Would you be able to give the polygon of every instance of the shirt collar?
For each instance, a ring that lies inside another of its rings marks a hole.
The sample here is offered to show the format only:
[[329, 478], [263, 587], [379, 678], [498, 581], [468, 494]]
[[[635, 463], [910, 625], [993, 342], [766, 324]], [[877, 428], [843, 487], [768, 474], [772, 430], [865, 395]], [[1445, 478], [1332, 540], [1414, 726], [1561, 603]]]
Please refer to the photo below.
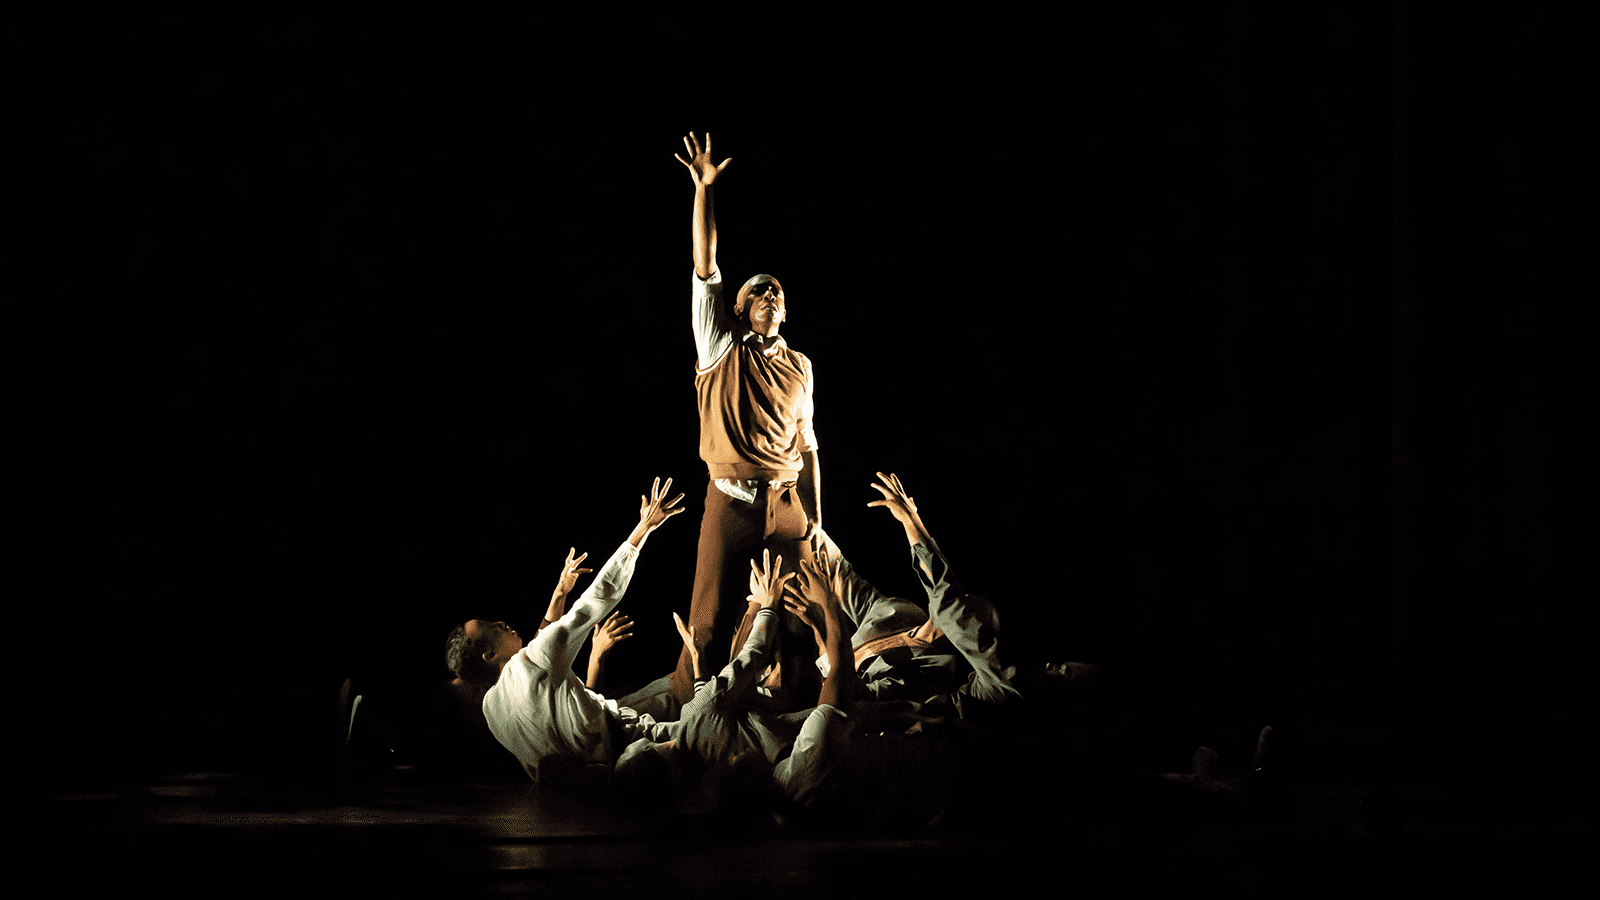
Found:
[[784, 338], [781, 334], [771, 339], [770, 343], [764, 343], [763, 336], [749, 328], [745, 327], [739, 341], [744, 344], [752, 344], [766, 355], [771, 355], [787, 346]]

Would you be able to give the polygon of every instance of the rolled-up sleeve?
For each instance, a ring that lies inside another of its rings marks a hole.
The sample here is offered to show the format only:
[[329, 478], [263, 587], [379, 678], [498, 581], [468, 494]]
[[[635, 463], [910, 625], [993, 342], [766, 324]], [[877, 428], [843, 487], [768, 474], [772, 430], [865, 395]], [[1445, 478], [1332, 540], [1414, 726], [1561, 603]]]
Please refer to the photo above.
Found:
[[692, 272], [692, 323], [697, 353], [697, 367], [702, 370], [709, 368], [726, 352], [733, 342], [732, 326], [725, 308], [721, 301], [722, 283], [720, 270], [715, 270], [709, 278], [703, 279]]

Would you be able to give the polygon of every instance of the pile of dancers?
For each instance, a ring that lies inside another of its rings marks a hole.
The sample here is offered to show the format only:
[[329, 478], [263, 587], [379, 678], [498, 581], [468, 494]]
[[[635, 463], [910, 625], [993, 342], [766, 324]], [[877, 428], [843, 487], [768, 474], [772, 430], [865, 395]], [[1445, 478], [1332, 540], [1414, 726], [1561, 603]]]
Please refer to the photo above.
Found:
[[[1077, 663], [1027, 664], [1014, 657], [993, 602], [965, 589], [898, 476], [877, 472], [875, 501], [903, 530], [926, 603], [886, 595], [862, 578], [821, 524], [821, 477], [813, 415], [813, 364], [778, 334], [788, 315], [783, 286], [769, 274], [745, 281], [730, 308], [723, 302], [712, 188], [732, 160], [712, 163], [710, 134], [702, 144], [691, 132], [679, 157], [694, 182], [692, 320], [702, 456], [709, 475], [688, 618], [673, 614], [683, 646], [675, 670], [619, 700], [604, 696], [604, 660], [611, 647], [633, 635], [633, 621], [618, 610], [648, 536], [685, 508], [670, 479], [653, 481], [631, 533], [595, 571], [581, 566], [588, 556], [569, 551], [537, 633], [528, 641], [501, 621], [472, 619], [454, 628], [446, 645], [455, 688], [480, 706], [490, 733], [535, 782], [575, 767], [600, 768], [623, 794], [694, 807], [765, 809], [780, 817], [925, 822], [937, 820], [952, 782], [978, 776], [970, 751], [1013, 732], [1016, 723], [1062, 722], [1096, 679], [1095, 667]], [[1209, 790], [1237, 790], [1238, 782], [1200, 770], [1181, 777]], [[593, 635], [587, 678], [579, 679], [573, 663]], [[569, 607], [567, 600], [582, 574], [594, 580]]]

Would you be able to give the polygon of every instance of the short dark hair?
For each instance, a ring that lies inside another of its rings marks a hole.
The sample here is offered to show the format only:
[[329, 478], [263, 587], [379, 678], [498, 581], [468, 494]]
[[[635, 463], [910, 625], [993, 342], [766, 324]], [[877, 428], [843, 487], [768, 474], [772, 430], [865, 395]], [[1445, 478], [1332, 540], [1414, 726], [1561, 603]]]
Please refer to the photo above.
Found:
[[675, 764], [648, 739], [641, 738], [628, 745], [620, 755], [613, 768], [613, 783], [618, 797], [634, 805], [644, 806], [673, 805], [675, 789]]
[[492, 652], [494, 648], [488, 639], [468, 637], [463, 623], [456, 626], [447, 637], [446, 656], [447, 667], [455, 676], [476, 687], [485, 688], [493, 685], [499, 678], [499, 668], [483, 657], [486, 652]]
[[752, 750], [738, 755], [720, 764], [711, 766], [702, 779], [701, 791], [712, 808], [722, 815], [771, 825], [770, 811], [781, 804], [782, 798], [774, 782], [774, 766], [760, 750]]

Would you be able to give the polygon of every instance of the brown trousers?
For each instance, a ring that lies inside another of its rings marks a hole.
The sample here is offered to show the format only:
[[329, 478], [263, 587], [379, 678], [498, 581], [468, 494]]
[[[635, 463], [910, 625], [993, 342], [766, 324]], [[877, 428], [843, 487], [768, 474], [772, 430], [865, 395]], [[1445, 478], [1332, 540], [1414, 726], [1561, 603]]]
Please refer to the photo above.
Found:
[[[782, 571], [795, 572], [798, 559], [810, 557], [809, 549], [802, 540], [807, 523], [795, 486], [759, 488], [753, 505], [731, 497], [708, 482], [698, 547], [697, 566], [688, 624], [696, 629], [696, 640], [702, 648], [702, 669], [709, 677], [720, 670], [740, 648], [731, 644], [746, 635], [749, 605], [742, 599], [747, 596], [751, 556], [764, 547], [782, 560]], [[790, 673], [784, 684], [793, 694], [803, 694], [819, 680], [814, 664], [815, 642], [807, 625], [797, 617], [780, 607], [777, 657], [781, 671]], [[681, 704], [693, 697], [693, 670], [687, 648], [683, 649], [672, 679], [672, 694]]]

